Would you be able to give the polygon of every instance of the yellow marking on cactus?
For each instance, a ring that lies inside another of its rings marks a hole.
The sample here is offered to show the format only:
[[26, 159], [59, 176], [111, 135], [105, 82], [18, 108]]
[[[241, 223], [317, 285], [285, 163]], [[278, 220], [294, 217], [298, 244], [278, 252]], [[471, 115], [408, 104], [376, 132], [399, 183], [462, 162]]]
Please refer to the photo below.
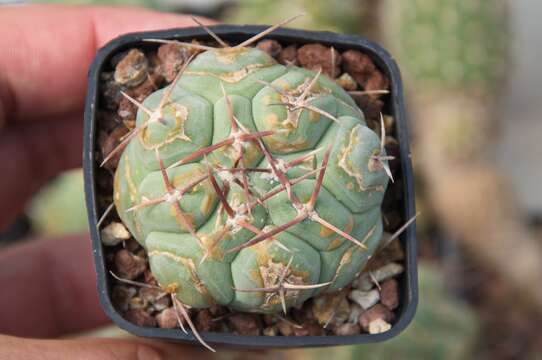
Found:
[[266, 96], [262, 96], [261, 100], [262, 104], [267, 105], [276, 101], [276, 96], [274, 99], [274, 96], [270, 95], [264, 95]]
[[249, 75], [255, 72], [260, 69], [270, 66], [274, 64], [250, 64], [245, 67], [237, 71], [232, 72], [220, 73], [219, 74], [203, 71], [186, 71], [185, 74], [195, 76], [210, 76], [218, 79], [224, 82], [229, 83], [237, 83], [242, 80]]
[[326, 238], [334, 234], [334, 231], [322, 225], [320, 225], [320, 236]]
[[361, 129], [361, 125], [356, 125], [350, 132], [348, 145], [345, 148], [341, 149], [339, 156], [338, 166], [347, 173], [347, 174], [355, 179], [358, 185], [359, 191], [364, 191], [365, 187], [363, 183], [363, 175], [360, 169], [355, 169], [352, 165], [352, 163], [349, 157], [352, 153], [354, 149], [360, 142], [359, 138], [357, 134], [358, 130]]
[[291, 87], [289, 83], [286, 80], [282, 79], [278, 79], [272, 84], [274, 85], [281, 88], [286, 91], [290, 89]]
[[[268, 258], [266, 263], [259, 263], [259, 271], [263, 283], [263, 287], [268, 288], [277, 286], [279, 283], [280, 277], [286, 268], [286, 265], [280, 262], [275, 262]], [[309, 275], [308, 271], [297, 271], [291, 266], [284, 280], [289, 283], [296, 285], [301, 285], [305, 284], [304, 281]], [[270, 293], [265, 293], [264, 297], [264, 301], [261, 307], [265, 309], [281, 304], [280, 294], [277, 292], [272, 292]], [[287, 289], [284, 293], [285, 300], [295, 300], [300, 294], [301, 290]]]
[[251, 269], [249, 272], [249, 275], [252, 280], [257, 283], [258, 283], [258, 286], [262, 286], [262, 281], [259, 270], [255, 269]]
[[351, 245], [346, 251], [341, 258], [338, 266], [332, 281], [333, 282], [336, 280], [340, 273], [343, 267], [352, 262], [353, 257], [353, 253], [355, 249], [357, 246], [355, 245]]
[[298, 109], [291, 111], [292, 110], [287, 110], [287, 116], [286, 118], [281, 124], [285, 131], [289, 133], [290, 132], [298, 128], [298, 126], [301, 114], [303, 110], [304, 109]]
[[162, 287], [165, 292], [169, 294], [173, 294], [177, 292], [179, 290], [180, 286], [178, 283], [174, 282], [175, 283], [171, 283], [164, 287]]
[[353, 190], [354, 186], [355, 185], [351, 182], [348, 182], [346, 185], [347, 190]]
[[368, 168], [369, 172], [375, 172], [379, 171], [383, 169], [382, 161], [381, 161], [376, 157], [380, 156], [380, 151], [379, 149], [375, 149], [372, 153], [370, 159], [369, 157]]
[[256, 146], [252, 144], [250, 144], [248, 148], [244, 151], [245, 166], [251, 166], [258, 159], [259, 159], [261, 153], [260, 152]]
[[120, 171], [116, 171], [114, 177], [113, 182], [114, 194], [114, 198], [115, 206], [119, 209], [121, 208], [120, 203], [121, 199], [120, 186]]
[[321, 118], [321, 115], [319, 113], [309, 110], [309, 121], [315, 123], [319, 122]]
[[298, 169], [309, 171], [314, 169], [314, 155], [304, 160], [295, 167]]
[[164, 117], [169, 116], [173, 118], [175, 122], [175, 126], [169, 131], [166, 138], [162, 142], [156, 143], [149, 143], [150, 141], [149, 137], [152, 129], [148, 127], [142, 130], [140, 137], [140, 144], [147, 150], [155, 150], [156, 148], [160, 148], [177, 140], [188, 141], [192, 141], [185, 133], [184, 125], [188, 118], [188, 109], [184, 106], [176, 103], [172, 103], [163, 108]]
[[278, 116], [277, 115], [273, 113], [270, 113], [265, 116], [265, 120], [264, 120], [268, 127], [268, 128], [273, 129], [274, 129], [278, 126], [279, 122]]
[[223, 47], [225, 48], [218, 48], [210, 51], [216, 56], [216, 60], [224, 64], [232, 64], [239, 59], [238, 58], [248, 52], [249, 48]]
[[128, 192], [132, 203], [136, 203], [137, 199], [138, 192], [137, 187], [134, 182], [131, 176], [131, 171], [129, 161], [129, 157], [126, 153], [125, 158], [124, 167], [125, 173], [124, 173], [126, 181], [128, 185]]
[[[153, 250], [148, 253], [148, 257], [157, 256], [162, 256], [172, 260], [178, 263], [183, 265], [188, 271], [190, 275], [191, 281], [197, 292], [199, 292], [207, 301], [214, 302], [209, 294], [207, 289], [202, 280], [198, 276], [196, 271], [196, 267], [194, 262], [191, 258], [179, 256], [167, 251]], [[177, 287], [181, 287], [178, 284]]]
[[[178, 218], [177, 213], [174, 206], [172, 204], [170, 207], [170, 213], [171, 217], [173, 217], [183, 231], [187, 232], [188, 230], [183, 224], [179, 217]], [[185, 217], [189, 224], [193, 227], [195, 227], [195, 224], [194, 215], [188, 212], [187, 212], [182, 211], [185, 216]]]
[[[220, 234], [220, 230], [207, 234], [200, 234], [200, 238], [201, 238], [205, 249], [204, 250], [208, 252], [207, 256], [207, 260], [222, 261], [224, 260], [224, 252], [216, 242]], [[228, 233], [222, 237], [222, 241], [226, 240], [229, 235]]]
[[200, 207], [200, 212], [205, 216], [206, 216], [210, 213], [213, 208], [212, 206], [213, 204], [213, 200], [214, 200], [209, 194], [205, 194], [202, 200]]
[[[331, 241], [327, 249], [327, 251], [331, 251], [331, 250], [335, 249], [343, 243], [344, 239], [343, 237], [338, 235], [336, 238]], [[346, 225], [343, 229], [344, 232], [351, 235], [354, 225], [354, 219], [352, 215], [350, 215], [348, 219], [348, 223]], [[335, 234], [334, 232], [331, 233]]]
[[341, 245], [342, 243], [342, 238], [334, 238], [330, 243], [327, 249], [329, 251], [335, 249]]
[[275, 135], [271, 136], [267, 136], [265, 140], [271, 151], [295, 152], [308, 149], [309, 144], [306, 139], [300, 138], [294, 141], [289, 142], [275, 139]]

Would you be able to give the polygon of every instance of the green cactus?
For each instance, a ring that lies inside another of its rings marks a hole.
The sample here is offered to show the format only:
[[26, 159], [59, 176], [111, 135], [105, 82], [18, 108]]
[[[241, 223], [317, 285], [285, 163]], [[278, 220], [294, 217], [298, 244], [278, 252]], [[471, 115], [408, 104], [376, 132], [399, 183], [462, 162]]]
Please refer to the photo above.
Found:
[[148, 96], [141, 104], [130, 98], [139, 107], [135, 126], [115, 152], [127, 143], [115, 174], [114, 199], [118, 214], [135, 238], [147, 251], [150, 267], [161, 288], [176, 298], [181, 305], [202, 309], [216, 303], [239, 311], [274, 313], [300, 304], [319, 293], [335, 291], [350, 283], [379, 244], [382, 232], [381, 204], [388, 181], [386, 156], [380, 138], [365, 125], [363, 113], [345, 91], [324, 75], [293, 66], [282, 66], [264, 52], [248, 46], [250, 42], [233, 47], [207, 48], [188, 62], [171, 85]]

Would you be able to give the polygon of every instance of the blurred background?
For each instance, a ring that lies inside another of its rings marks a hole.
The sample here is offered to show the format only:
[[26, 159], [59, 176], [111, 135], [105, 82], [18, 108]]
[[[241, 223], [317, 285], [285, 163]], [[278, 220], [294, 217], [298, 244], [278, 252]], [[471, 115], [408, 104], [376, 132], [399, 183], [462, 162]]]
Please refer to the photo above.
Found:
[[[417, 185], [417, 207], [422, 212], [417, 222], [419, 249], [420, 301], [416, 317], [407, 330], [396, 338], [383, 344], [313, 350], [298, 350], [281, 353], [285, 359], [415, 359], [542, 359], [542, 230], [542, 169], [540, 158], [542, 154], [542, 110], [538, 88], [542, 81], [542, 66], [538, 60], [542, 55], [541, 24], [542, 0], [327, 0], [52, 0], [37, 2], [141, 5], [155, 9], [204, 15], [228, 23], [273, 23], [303, 11], [308, 14], [296, 22], [295, 27], [363, 35], [382, 44], [396, 57], [403, 74], [412, 134], [413, 156]], [[42, 190], [31, 203], [26, 212], [7, 232], [0, 234], [0, 246], [34, 235], [54, 235], [87, 231], [81, 170], [74, 170], [61, 175]], [[99, 334], [111, 334], [119, 330], [110, 329]]]

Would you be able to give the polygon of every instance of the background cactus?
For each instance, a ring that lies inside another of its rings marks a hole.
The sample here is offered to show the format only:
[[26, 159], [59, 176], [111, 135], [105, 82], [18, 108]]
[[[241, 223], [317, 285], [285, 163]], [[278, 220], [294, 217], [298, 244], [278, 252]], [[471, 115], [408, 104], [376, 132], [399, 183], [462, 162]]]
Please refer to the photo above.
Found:
[[[469, 0], [453, 1], [449, 0], [427, 1], [418, 0], [410, 3], [389, 1], [386, 13], [391, 47], [397, 54], [407, 78], [407, 87], [411, 89], [412, 110], [415, 116], [414, 129], [418, 134], [415, 152], [427, 184], [427, 197], [445, 229], [456, 238], [487, 267], [493, 269], [537, 303], [542, 305], [542, 289], [530, 285], [538, 278], [542, 265], [538, 259], [542, 249], [536, 236], [527, 228], [507, 180], [508, 172], [504, 172], [492, 161], [499, 119], [498, 102], [508, 58], [507, 18], [508, 3], [504, 0]], [[508, 261], [510, 248], [516, 249], [515, 254], [525, 266], [519, 267]]]
[[272, 57], [246, 43], [239, 46], [216, 48], [190, 45], [204, 50], [185, 66], [171, 85], [150, 95], [141, 104], [130, 98], [138, 107], [136, 126], [114, 152], [118, 151], [127, 143], [115, 174], [114, 199], [118, 214], [140, 244], [146, 248], [151, 269], [161, 288], [175, 297], [177, 305], [204, 308], [216, 303], [241, 311], [272, 313], [300, 304], [317, 293], [334, 291], [348, 285], [376, 248], [382, 235], [381, 204], [388, 181], [387, 157], [380, 139], [365, 123], [363, 113], [345, 91], [324, 75], [293, 66], [278, 65]]
[[493, 0], [489, 1], [479, 0], [439, 0], [433, 1], [417, 0], [405, 2], [387, 1], [384, 9], [387, 37], [389, 44], [399, 58], [408, 82], [416, 83], [417, 92], [426, 93], [436, 90], [441, 96], [453, 92], [469, 95], [487, 95], [496, 94], [505, 74], [508, 57], [508, 25], [507, 16], [508, 8], [506, 0]]

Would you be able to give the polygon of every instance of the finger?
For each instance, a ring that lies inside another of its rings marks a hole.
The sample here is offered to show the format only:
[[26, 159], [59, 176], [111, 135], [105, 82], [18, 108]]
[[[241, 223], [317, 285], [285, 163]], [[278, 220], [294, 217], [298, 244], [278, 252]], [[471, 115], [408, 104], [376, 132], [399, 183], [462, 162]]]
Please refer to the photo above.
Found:
[[32, 241], [6, 248], [0, 252], [0, 333], [29, 337], [53, 337], [94, 328], [109, 321], [100, 307], [96, 289], [96, 280], [92, 257], [92, 252], [88, 236], [70, 236], [61, 238]]
[[10, 35], [0, 37], [0, 47], [3, 51], [0, 61], [0, 108], [1, 124], [6, 121], [32, 120], [61, 115], [82, 109], [85, 95], [87, 71], [97, 49], [116, 36], [129, 32], [190, 26], [195, 23], [186, 16], [164, 13], [133, 7], [113, 7], [29, 5], [25, 6], [5, 6], [0, 8], [0, 33]]
[[190, 359], [194, 358], [201, 359], [212, 359], [212, 355], [201, 348], [193, 346], [186, 346], [160, 341], [152, 341], [141, 339], [90, 339], [68, 340], [46, 340], [24, 339], [0, 335], [0, 358], [5, 359], [38, 359], [42, 360], [73, 359], [98, 360], [143, 360]]
[[63, 170], [80, 166], [82, 154], [82, 122], [79, 115], [74, 115], [55, 121], [50, 118], [36, 124], [23, 123], [13, 124], [0, 132], [0, 164], [3, 164], [3, 170], [0, 179], [0, 231], [15, 220], [16, 216], [24, 210], [27, 201], [39, 188], [46, 181]]

